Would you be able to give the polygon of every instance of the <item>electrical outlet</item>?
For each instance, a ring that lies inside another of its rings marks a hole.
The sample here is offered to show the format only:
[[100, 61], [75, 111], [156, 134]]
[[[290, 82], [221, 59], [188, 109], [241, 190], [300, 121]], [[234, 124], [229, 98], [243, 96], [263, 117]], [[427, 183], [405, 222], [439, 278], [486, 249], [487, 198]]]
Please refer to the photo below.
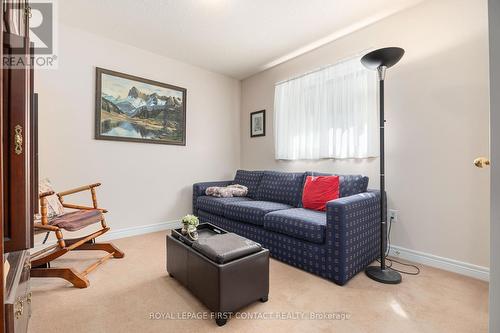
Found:
[[388, 211], [388, 215], [389, 221], [387, 222], [391, 222], [394, 223], [398, 221], [398, 211], [393, 209], [389, 209]]

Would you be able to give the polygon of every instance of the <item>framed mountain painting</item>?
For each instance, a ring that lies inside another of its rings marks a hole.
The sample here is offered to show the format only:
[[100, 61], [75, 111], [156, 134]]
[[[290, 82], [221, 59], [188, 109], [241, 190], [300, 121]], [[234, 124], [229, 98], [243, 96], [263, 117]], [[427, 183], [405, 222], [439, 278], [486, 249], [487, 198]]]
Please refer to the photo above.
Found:
[[163, 144], [186, 145], [186, 99], [187, 89], [142, 78], [105, 69], [96, 68], [95, 138], [102, 140], [113, 140]]

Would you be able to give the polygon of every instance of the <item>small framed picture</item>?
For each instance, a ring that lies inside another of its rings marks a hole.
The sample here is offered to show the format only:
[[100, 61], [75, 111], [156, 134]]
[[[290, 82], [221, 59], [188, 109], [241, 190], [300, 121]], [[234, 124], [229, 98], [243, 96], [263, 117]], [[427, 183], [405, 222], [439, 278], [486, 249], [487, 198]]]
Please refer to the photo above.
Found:
[[252, 112], [250, 115], [250, 136], [253, 137], [265, 136], [265, 130], [266, 126], [265, 117], [265, 110], [261, 110], [261, 111]]

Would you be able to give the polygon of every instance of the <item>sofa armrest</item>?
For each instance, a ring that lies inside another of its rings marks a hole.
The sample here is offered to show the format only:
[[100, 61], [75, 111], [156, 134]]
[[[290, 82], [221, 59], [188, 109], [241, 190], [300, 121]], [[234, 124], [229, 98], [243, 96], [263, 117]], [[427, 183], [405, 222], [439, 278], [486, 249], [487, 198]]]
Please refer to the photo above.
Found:
[[233, 184], [233, 180], [227, 180], [225, 181], [200, 182], [193, 184], [193, 201], [192, 205], [193, 214], [197, 215], [197, 209], [196, 205], [197, 199], [200, 196], [204, 196], [205, 192], [208, 187], [216, 186], [223, 187]]
[[332, 261], [333, 269], [333, 279], [339, 284], [344, 284], [357, 273], [363, 269], [378, 257], [380, 249], [380, 191], [372, 190], [366, 192], [333, 200], [327, 203], [327, 227], [326, 234], [327, 250]]

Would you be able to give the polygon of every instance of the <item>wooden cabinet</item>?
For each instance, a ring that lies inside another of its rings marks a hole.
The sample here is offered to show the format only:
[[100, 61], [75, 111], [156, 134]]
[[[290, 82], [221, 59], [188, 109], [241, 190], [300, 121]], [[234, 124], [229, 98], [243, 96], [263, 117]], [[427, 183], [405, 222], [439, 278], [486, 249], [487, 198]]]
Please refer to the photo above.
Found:
[[[33, 116], [32, 108], [33, 92], [33, 70], [26, 66], [15, 66], [14, 68], [3, 68], [3, 94], [2, 135], [3, 147], [2, 155], [3, 177], [3, 205], [4, 253], [32, 248], [33, 244], [32, 221], [36, 205], [33, 201], [33, 186], [36, 182], [31, 171], [34, 161], [32, 146], [37, 143], [33, 141]], [[28, 38], [4, 32], [3, 45], [4, 56], [12, 54], [13, 56], [20, 57], [18, 45], [24, 45], [26, 58], [31, 54]]]
[[[4, 303], [4, 307], [0, 307], [0, 332], [27, 332], [28, 322], [31, 313], [30, 270], [29, 250], [33, 245], [33, 216], [38, 207], [37, 134], [36, 96], [33, 91], [34, 75], [33, 69], [30, 65], [33, 54], [33, 47], [29, 39], [29, 4], [27, 0], [2, 0], [3, 23], [0, 27], [1, 58], [0, 85], [0, 234], [4, 241], [0, 243], [0, 259], [9, 261], [10, 267], [9, 271], [4, 273], [4, 266], [0, 264], [0, 280], [6, 279], [6, 284], [0, 291], [0, 296]], [[8, 60], [15, 58], [16, 67]]]
[[5, 290], [5, 333], [18, 332], [27, 332], [29, 318], [31, 317], [31, 299], [32, 295], [30, 289], [30, 265], [29, 252], [25, 250], [8, 253], [5, 260], [9, 260], [10, 269], [7, 275]]

